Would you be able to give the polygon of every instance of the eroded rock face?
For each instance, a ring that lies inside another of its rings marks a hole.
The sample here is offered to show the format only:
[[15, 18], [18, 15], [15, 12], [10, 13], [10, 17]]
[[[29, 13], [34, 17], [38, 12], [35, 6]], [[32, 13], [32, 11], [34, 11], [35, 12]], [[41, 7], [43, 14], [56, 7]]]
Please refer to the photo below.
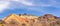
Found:
[[0, 21], [0, 26], [7, 26], [7, 23], [5, 21], [1, 20]]
[[[47, 15], [41, 16], [41, 17], [38, 17], [38, 21], [36, 23], [38, 22], [38, 25], [39, 23], [42, 24], [42, 26], [60, 26], [60, 21], [59, 21], [59, 18], [50, 14], [46, 14]], [[39, 26], [39, 25], [38, 26]]]
[[[9, 16], [4, 20], [7, 24], [8, 22], [8, 26], [60, 26], [60, 18], [57, 17], [50, 14], [44, 14], [46, 15], [42, 16], [37, 17], [39, 16], [35, 16], [27, 15], [28, 14], [22, 15], [20, 14], [19, 16], [14, 14], [13, 14]], [[28, 17], [29, 17], [29, 18], [28, 19]], [[14, 20], [13, 21], [13, 19], [14, 19]]]

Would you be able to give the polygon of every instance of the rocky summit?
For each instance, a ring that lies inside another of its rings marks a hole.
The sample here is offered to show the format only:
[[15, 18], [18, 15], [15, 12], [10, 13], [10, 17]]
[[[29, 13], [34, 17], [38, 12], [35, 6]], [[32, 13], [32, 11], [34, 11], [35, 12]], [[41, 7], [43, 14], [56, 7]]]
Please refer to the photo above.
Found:
[[10, 14], [10, 15], [6, 17], [1, 20], [0, 21], [0, 26], [60, 26], [60, 18], [52, 15], [53, 14], [46, 14], [42, 16], [38, 16], [25, 14], [20, 14], [18, 15], [14, 14]]

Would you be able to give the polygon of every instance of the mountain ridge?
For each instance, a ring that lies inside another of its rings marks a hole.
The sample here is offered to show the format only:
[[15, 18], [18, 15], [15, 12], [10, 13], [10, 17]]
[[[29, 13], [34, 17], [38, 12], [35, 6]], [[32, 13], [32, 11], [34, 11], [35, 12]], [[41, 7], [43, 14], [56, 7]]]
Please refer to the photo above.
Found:
[[[54, 16], [51, 14], [46, 14], [42, 16], [35, 16], [24, 14], [20, 14], [18, 15], [14, 14], [10, 14], [10, 15], [6, 17], [3, 21], [5, 21], [8, 25], [9, 26], [24, 26], [22, 25], [27, 26], [60, 26], [60, 20], [59, 22], [60, 18], [55, 16]], [[13, 25], [14, 22], [15, 25]], [[13, 23], [12, 24], [12, 22], [13, 22]]]

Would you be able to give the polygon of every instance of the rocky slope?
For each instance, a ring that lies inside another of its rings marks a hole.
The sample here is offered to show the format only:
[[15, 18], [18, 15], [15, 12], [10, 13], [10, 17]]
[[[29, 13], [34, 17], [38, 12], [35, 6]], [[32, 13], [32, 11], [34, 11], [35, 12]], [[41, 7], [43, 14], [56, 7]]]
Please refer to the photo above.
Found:
[[[42, 16], [37, 16], [29, 15], [23, 14], [25, 15], [17, 15], [14, 14], [10, 15], [3, 20], [8, 24], [8, 26], [60, 26], [60, 18], [52, 15], [50, 14], [46, 14]], [[14, 21], [11, 21], [12, 20]], [[7, 22], [8, 22], [9, 23], [7, 23]], [[15, 22], [15, 23], [14, 24], [14, 22]]]
[[38, 21], [34, 23], [34, 26], [60, 26], [60, 18], [57, 17], [50, 14], [45, 14], [44, 16], [38, 17]]

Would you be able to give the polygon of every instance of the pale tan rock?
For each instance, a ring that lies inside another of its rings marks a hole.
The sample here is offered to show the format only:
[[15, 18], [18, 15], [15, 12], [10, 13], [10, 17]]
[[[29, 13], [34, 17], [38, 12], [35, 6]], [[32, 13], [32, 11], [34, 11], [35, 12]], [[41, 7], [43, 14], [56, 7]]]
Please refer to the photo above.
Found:
[[5, 21], [6, 22], [8, 26], [60, 26], [60, 20], [59, 22], [60, 18], [57, 17], [50, 14], [46, 14], [43, 16], [37, 16], [24, 14], [17, 15], [15, 14], [10, 14], [10, 15], [4, 18], [3, 17], [3, 21]]

